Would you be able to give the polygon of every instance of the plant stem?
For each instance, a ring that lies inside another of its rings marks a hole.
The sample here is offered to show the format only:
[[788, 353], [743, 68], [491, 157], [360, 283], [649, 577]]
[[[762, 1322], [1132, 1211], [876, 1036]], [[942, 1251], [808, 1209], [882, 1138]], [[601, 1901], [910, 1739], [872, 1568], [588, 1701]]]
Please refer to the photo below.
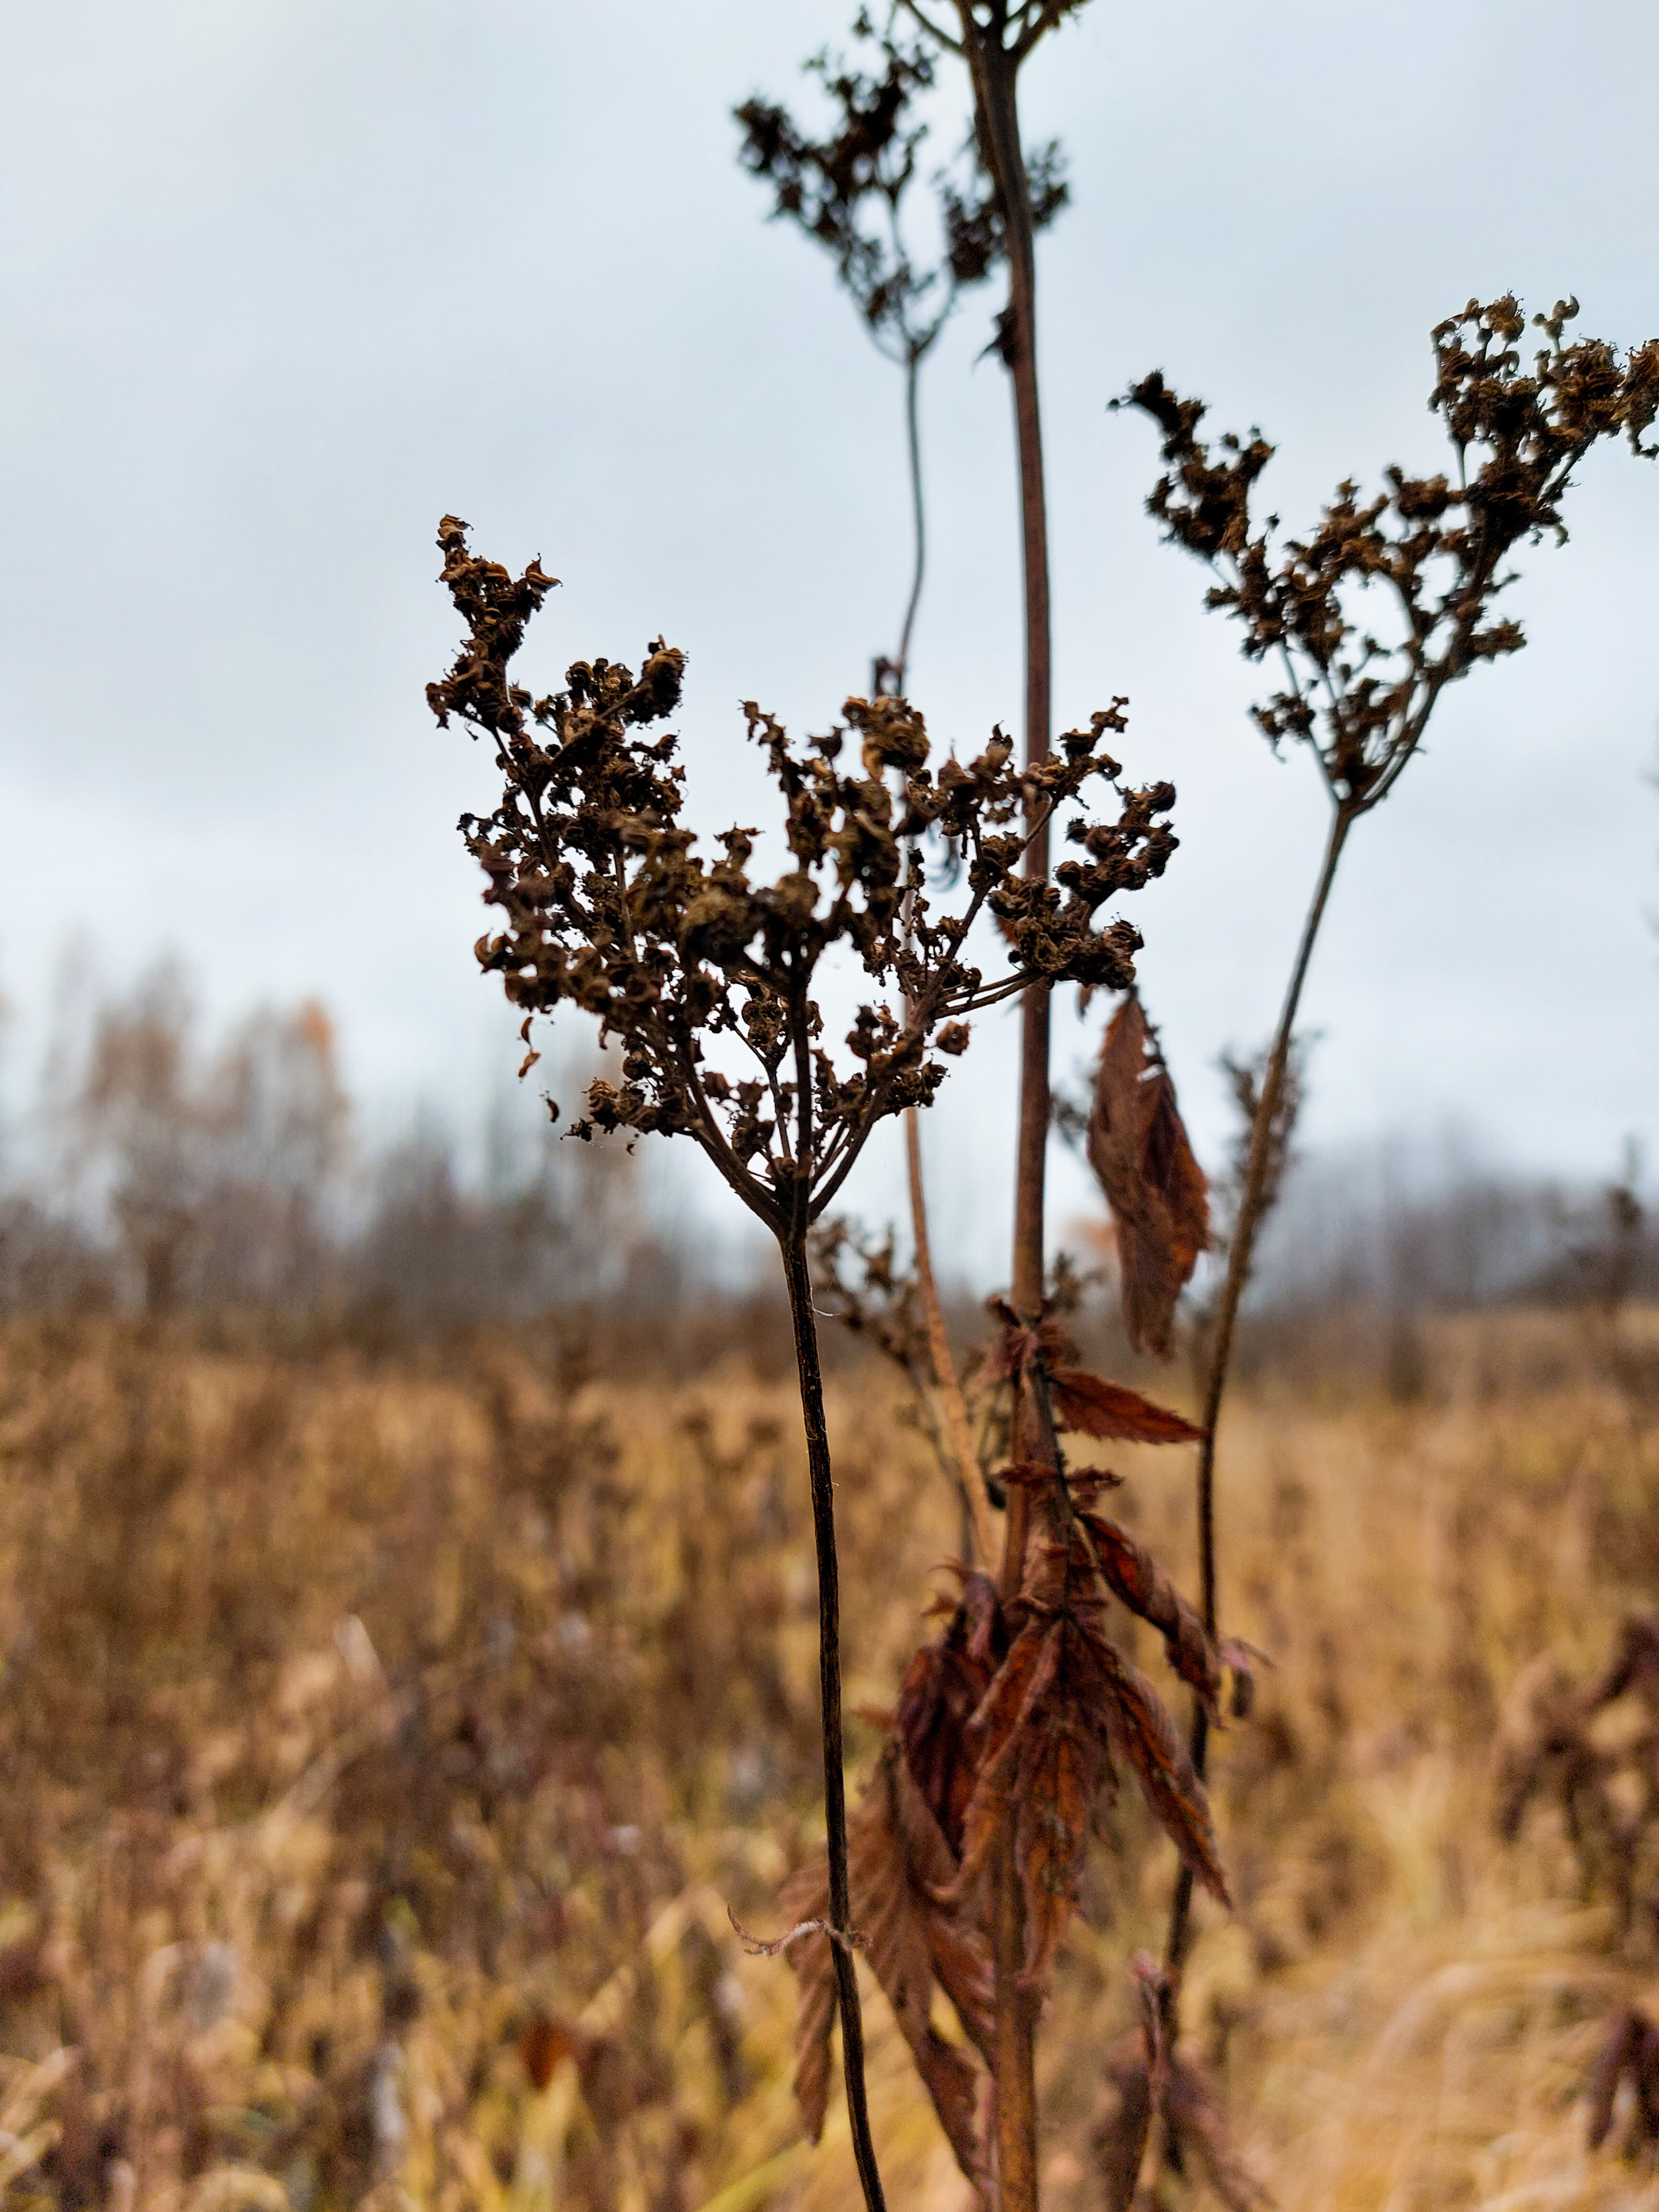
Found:
[[[830, 1923], [844, 1936], [853, 1936], [847, 1836], [839, 1636], [839, 1590], [831, 1463], [803, 1223], [798, 1222], [780, 1243], [789, 1299], [809, 1468], [818, 1580], [820, 1681]], [[861, 2011], [854, 1958], [845, 1943], [830, 1943], [837, 1983], [847, 2103], [856, 2164], [868, 2212], [884, 2212], [884, 2199], [871, 2135], [866, 2089]]]
[[892, 686], [901, 696], [905, 694], [911, 636], [924, 582], [926, 550], [925, 510], [921, 471], [919, 415], [919, 383], [922, 354], [913, 344], [906, 357], [906, 423], [908, 469], [913, 514], [915, 555], [911, 589], [891, 675]]
[[963, 1389], [946, 1329], [932, 1268], [917, 1109], [905, 1109], [905, 1134], [917, 1281], [935, 1379], [943, 1406], [946, 1438], [981, 1562], [988, 1566], [996, 1555], [995, 1523]]
[[[963, 40], [973, 82], [980, 138], [998, 187], [1010, 273], [1009, 305], [1001, 326], [1001, 349], [1012, 380], [1019, 477], [1024, 610], [1025, 685], [1024, 757], [1029, 766], [1047, 760], [1050, 744], [1051, 637], [1045, 490], [1036, 369], [1034, 235], [1029, 185], [1020, 145], [1017, 95], [1018, 53], [1003, 46], [1000, 27], [988, 34], [978, 28], [970, 7], [960, 6]], [[995, 1937], [998, 2167], [1001, 2212], [1036, 2212], [1037, 2118], [1035, 2075], [1036, 1998], [1022, 1984], [1024, 1914], [1010, 1825], [999, 1849]], [[1035, 986], [1024, 993], [1012, 1301], [1017, 1311], [1033, 1319], [1041, 1314], [1044, 1291], [1044, 1212], [1046, 1157], [1050, 1121], [1048, 989]], [[1024, 1486], [1016, 1486], [1009, 1498], [1001, 1584], [1005, 1599], [1018, 1593], [1023, 1573], [1030, 1505]], [[1027, 878], [1046, 881], [1048, 866], [1048, 830], [1028, 810]]]
[[[1208, 1364], [1197, 1484], [1197, 1515], [1202, 1612], [1206, 1626], [1213, 1639], [1218, 1632], [1217, 1553], [1214, 1510], [1217, 1430], [1230, 1370], [1237, 1316], [1251, 1270], [1255, 1239], [1264, 1215], [1273, 1123], [1284, 1083], [1301, 995], [1344, 845], [1357, 814], [1352, 807], [1340, 801], [1334, 808], [1321, 870], [1308, 909], [1257, 1103], [1246, 1170]], [[1178, 1873], [1166, 1948], [1166, 1962], [1173, 1971], [1182, 1965], [1189, 1933], [1193, 1876], [1184, 1863]], [[1200, 1706], [1194, 1712], [1190, 1747], [1194, 1771], [1201, 1781], [1206, 1772], [1208, 1717]]]

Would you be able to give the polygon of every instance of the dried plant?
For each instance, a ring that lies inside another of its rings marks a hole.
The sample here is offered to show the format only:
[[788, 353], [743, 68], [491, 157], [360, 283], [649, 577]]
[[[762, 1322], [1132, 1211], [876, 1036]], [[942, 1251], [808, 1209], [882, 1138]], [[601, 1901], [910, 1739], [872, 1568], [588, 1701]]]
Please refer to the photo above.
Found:
[[[1047, 1990], [1089, 1849], [1127, 1769], [1195, 1875], [1224, 1903], [1229, 1896], [1206, 1794], [1164, 1700], [1114, 1640], [1108, 1612], [1114, 1601], [1159, 1632], [1170, 1665], [1212, 1711], [1217, 1710], [1224, 1664], [1195, 1613], [1139, 1539], [1100, 1509], [1117, 1478], [1100, 1467], [1069, 1466], [1059, 1434], [1166, 1444], [1195, 1440], [1191, 1425], [1139, 1394], [1076, 1367], [1077, 1348], [1052, 1319], [1030, 1327], [1004, 1305], [1002, 1330], [984, 1375], [1015, 1389], [1014, 1459], [1000, 1472], [1006, 1491], [1027, 1500], [1030, 1536], [1015, 1589], [969, 1571], [940, 1637], [915, 1655], [904, 1678], [890, 1741], [854, 1820], [854, 1899], [872, 1956], [964, 2175], [1006, 2202], [1006, 2167], [992, 2150], [984, 2117], [1000, 2104], [1005, 2078], [990, 1996], [1005, 1844], [1020, 1889], [1019, 1985], [1035, 2008]], [[822, 2125], [836, 1952], [823, 1933], [827, 1875], [808, 1869], [784, 1893], [785, 1912], [807, 1927], [793, 1954], [801, 1985], [796, 2087], [811, 2130]], [[964, 2051], [940, 2048], [927, 2021], [932, 1982], [945, 1990], [990, 2075], [981, 2081]]]
[[1639, 2008], [1629, 2007], [1615, 2019], [1599, 2060], [1592, 2087], [1588, 2136], [1590, 2149], [1600, 2148], [1611, 2134], [1618, 2093], [1627, 2078], [1633, 2092], [1633, 2105], [1626, 2146], [1627, 2155], [1646, 2148], [1659, 2148], [1659, 2030]]
[[[867, 9], [860, 9], [852, 29], [855, 41], [875, 47], [882, 66], [879, 76], [823, 54], [806, 65], [839, 111], [839, 128], [823, 139], [813, 139], [782, 106], [755, 96], [735, 111], [745, 133], [739, 157], [747, 170], [775, 188], [775, 216], [787, 218], [833, 256], [838, 276], [878, 349], [904, 370], [908, 469], [915, 538], [911, 584], [896, 652], [874, 659], [872, 689], [877, 695], [904, 693], [912, 635], [925, 574], [926, 533], [919, 416], [920, 371], [966, 289], [986, 282], [1006, 254], [1001, 206], [970, 138], [970, 168], [964, 180], [943, 169], [932, 177], [942, 239], [937, 260], [919, 267], [904, 226], [927, 127], [914, 116], [915, 101], [936, 83], [936, 60], [929, 42], [895, 39], [892, 22], [878, 35]], [[1027, 156], [1033, 227], [1042, 228], [1060, 211], [1068, 196], [1057, 146], [1050, 144]]]
[[1108, 2212], [1127, 2212], [1149, 2200], [1140, 2193], [1140, 2178], [1149, 2149], [1154, 2148], [1158, 2164], [1182, 2177], [1196, 2166], [1227, 2212], [1261, 2212], [1272, 2203], [1234, 2150], [1213, 2088], [1203, 2069], [1178, 2048], [1174, 2039], [1178, 2025], [1174, 1977], [1143, 1953], [1132, 1966], [1140, 2003], [1141, 2024], [1125, 2036], [1108, 2057], [1106, 2070], [1119, 2099], [1116, 2108], [1096, 2130], [1091, 2145]]
[[1173, 1320], [1177, 1302], [1211, 1237], [1208, 1183], [1193, 1153], [1177, 1106], [1176, 1091], [1154, 1032], [1146, 1021], [1138, 993], [1130, 992], [1109, 1026], [1099, 1058], [1086, 1130], [1087, 1156], [1110, 1206], [1114, 1221], [1125, 1324], [1133, 1348], [1162, 1358], [1171, 1357]]
[[[1621, 436], [1644, 459], [1659, 450], [1644, 441], [1659, 411], [1659, 340], [1621, 356], [1603, 341], [1568, 338], [1576, 300], [1534, 319], [1548, 341], [1525, 369], [1518, 344], [1527, 324], [1516, 299], [1507, 295], [1486, 306], [1474, 301], [1433, 331], [1437, 376], [1429, 406], [1442, 416], [1454, 450], [1453, 471], [1422, 477], [1389, 468], [1382, 490], [1369, 496], [1345, 480], [1308, 537], [1279, 541], [1278, 517], [1256, 521], [1252, 505], [1273, 449], [1258, 433], [1207, 444], [1200, 436], [1203, 403], [1178, 397], [1156, 372], [1116, 403], [1147, 412], [1161, 428], [1165, 469], [1147, 504], [1168, 536], [1217, 572], [1206, 604], [1242, 623], [1247, 659], [1276, 661], [1285, 682], [1252, 712], [1273, 747], [1288, 737], [1311, 750], [1332, 803], [1325, 851], [1256, 1098], [1250, 1145], [1209, 1352], [1198, 1485], [1198, 1518], [1207, 1626], [1215, 1633], [1215, 1449], [1237, 1316], [1288, 1127], [1282, 1104], [1299, 1000], [1341, 855], [1354, 824], [1386, 799], [1417, 750], [1443, 690], [1477, 665], [1520, 650], [1524, 633], [1495, 604], [1515, 579], [1508, 562], [1522, 542], [1567, 537], [1560, 510], [1574, 471], [1599, 441]], [[1178, 1968], [1186, 1944], [1192, 1882], [1182, 1869], [1172, 1911], [1168, 1961]], [[1203, 1771], [1209, 1723], [1201, 1707], [1194, 1717], [1194, 1764]]]
[[[1618, 1648], [1601, 1681], [1587, 1690], [1575, 1687], [1553, 1655], [1545, 1654], [1518, 1679], [1504, 1714], [1498, 1754], [1497, 1827], [1504, 1840], [1516, 1841], [1534, 1802], [1554, 1802], [1578, 1863], [1585, 1896], [1610, 1895], [1621, 1932], [1629, 1933], [1641, 1919], [1652, 1936], [1659, 1937], [1659, 1613], [1629, 1614], [1621, 1625]], [[1634, 1724], [1607, 1741], [1595, 1731], [1596, 1717], [1627, 1698], [1634, 1699]]]
[[[1517, 1841], [1535, 1804], [1553, 1804], [1578, 1865], [1583, 1895], [1610, 1899], [1621, 1939], [1641, 1929], [1650, 1942], [1659, 1938], [1659, 1615], [1649, 1611], [1626, 1616], [1613, 1657], [1599, 1684], [1577, 1688], [1555, 1655], [1545, 1652], [1517, 1680], [1504, 1712], [1498, 1757], [1495, 1826], [1505, 1842]], [[1626, 2150], [1659, 2144], [1659, 2033], [1638, 2008], [1620, 2010], [1610, 2025], [1591, 2087], [1589, 2142], [1600, 2148], [1611, 2132], [1618, 2090], [1627, 2077], [1635, 2094]], [[1626, 1723], [1609, 1733], [1597, 1729], [1598, 1720], [1628, 1698], [1634, 1705]]]
[[[779, 798], [790, 866], [772, 883], [750, 877], [757, 831], [726, 830], [712, 863], [695, 854], [673, 735], [644, 736], [678, 703], [684, 656], [657, 640], [638, 674], [605, 659], [571, 666], [565, 690], [538, 698], [510, 679], [509, 665], [555, 580], [534, 562], [520, 577], [471, 553], [463, 524], [447, 516], [440, 527], [443, 577], [469, 633], [451, 672], [428, 692], [441, 724], [454, 716], [495, 743], [504, 796], [490, 817], [463, 816], [460, 828], [507, 926], [478, 941], [477, 956], [531, 1024], [567, 1002], [594, 1016], [623, 1050], [622, 1083], [594, 1082], [573, 1132], [688, 1134], [779, 1244], [788, 1293], [808, 1449], [817, 1557], [830, 1911], [849, 2111], [867, 2201], [882, 2201], [865, 2106], [843, 1792], [835, 1506], [808, 1262], [808, 1236], [883, 1119], [932, 1100], [951, 1055], [967, 1047], [969, 1016], [1040, 982], [1127, 988], [1139, 939], [1125, 921], [1098, 922], [1103, 907], [1162, 872], [1175, 842], [1162, 817], [1175, 795], [1164, 784], [1126, 793], [1115, 823], [1066, 822], [1080, 855], [1059, 870], [1058, 889], [1022, 870], [1029, 844], [1095, 781], [1120, 775], [1102, 740], [1123, 726], [1121, 700], [1022, 770], [1000, 732], [966, 766], [951, 757], [932, 769], [923, 717], [902, 699], [848, 700], [846, 724], [799, 747], [756, 704], [744, 710]], [[841, 1062], [826, 1048], [814, 981], [827, 954], [853, 957], [883, 996], [859, 1009]], [[965, 858], [961, 911], [935, 916], [918, 860], [903, 846], [930, 829], [953, 840]], [[1010, 964], [988, 979], [967, 957], [968, 939], [981, 911], [1000, 925]], [[838, 766], [852, 738], [859, 774]]]

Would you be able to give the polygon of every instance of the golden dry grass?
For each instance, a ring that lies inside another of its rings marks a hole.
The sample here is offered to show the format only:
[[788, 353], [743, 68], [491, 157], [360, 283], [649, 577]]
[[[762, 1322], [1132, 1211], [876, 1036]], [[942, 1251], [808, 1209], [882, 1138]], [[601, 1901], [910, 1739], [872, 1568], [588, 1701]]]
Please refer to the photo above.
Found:
[[[345, 1353], [291, 1363], [117, 1328], [13, 1326], [0, 1347], [0, 1622], [7, 1788], [0, 1820], [0, 2178], [9, 2203], [218, 2206], [826, 2208], [856, 2201], [842, 2124], [813, 2152], [799, 2142], [789, 2093], [792, 1977], [741, 1952], [726, 1915], [770, 1926], [774, 1885], [811, 1846], [816, 1797], [815, 1623], [809, 1528], [789, 1391], [730, 1371], [688, 1388], [591, 1380], [550, 1353], [486, 1345], [373, 1364]], [[1509, 1685], [1541, 1649], [1587, 1677], [1602, 1664], [1623, 1608], [1659, 1594], [1659, 1437], [1552, 1323], [1449, 1331], [1424, 1404], [1256, 1395], [1231, 1416], [1222, 1465], [1227, 1626], [1272, 1654], [1256, 1716], [1223, 1739], [1218, 1810], [1241, 1902], [1232, 1922], [1207, 1912], [1188, 1981], [1193, 2039], [1217, 2067], [1239, 2147], [1285, 2212], [1633, 2205], [1655, 2180], [1583, 2145], [1585, 2079], [1612, 2006], [1657, 1996], [1650, 1929], [1621, 1939], [1545, 1809], [1510, 1848], [1492, 1833], [1492, 1747]], [[878, 1376], [862, 1370], [834, 1387], [851, 1699], [886, 1706], [955, 1533], [955, 1510]], [[1170, 1856], [1126, 1798], [1113, 1853], [1098, 1855], [1044, 2029], [1045, 2202], [1066, 2212], [1099, 2203], [1088, 2136], [1110, 2104], [1102, 2057], [1131, 2019], [1126, 1960], [1159, 1936]], [[875, 1993], [871, 1996], [872, 2102], [891, 2203], [956, 2210], [969, 2201]], [[1121, 1509], [1176, 1570], [1190, 1559], [1186, 1456], [1125, 1452]], [[853, 1728], [856, 1767], [878, 1739]]]

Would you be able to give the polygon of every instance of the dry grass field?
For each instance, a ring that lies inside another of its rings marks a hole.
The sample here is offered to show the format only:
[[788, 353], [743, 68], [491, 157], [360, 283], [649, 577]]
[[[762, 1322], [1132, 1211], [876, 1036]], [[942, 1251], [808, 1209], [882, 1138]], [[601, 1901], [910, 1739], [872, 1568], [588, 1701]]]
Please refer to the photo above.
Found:
[[[782, 1961], [745, 1956], [727, 1918], [775, 1929], [776, 1884], [812, 1849], [817, 1754], [811, 1531], [790, 1391], [731, 1368], [687, 1384], [599, 1377], [550, 1340], [289, 1358], [114, 1322], [9, 1324], [0, 1342], [0, 2177], [7, 2204], [158, 2208], [586, 2208], [648, 2212], [844, 2206], [856, 2198], [842, 2119], [815, 2151], [802, 2143], [790, 2094], [793, 1978]], [[1603, 1671], [1626, 1612], [1659, 1601], [1659, 1423], [1563, 1321], [1519, 1316], [1443, 1325], [1411, 1403], [1355, 1389], [1259, 1382], [1229, 1415], [1223, 1464], [1224, 1625], [1267, 1653], [1255, 1713], [1222, 1738], [1216, 1794], [1238, 1911], [1205, 1907], [1188, 2012], [1253, 2182], [1287, 2212], [1607, 2207], [1652, 2202], [1654, 2173], [1585, 2141], [1588, 2083], [1609, 2016], [1659, 1994], [1647, 1863], [1629, 1927], [1546, 1801], [1506, 1843], [1495, 1826], [1506, 1704], [1522, 1670], [1546, 1651], [1585, 1683]], [[877, 1370], [858, 1368], [831, 1382], [842, 1529], [854, 1765], [865, 1770], [956, 1534], [956, 1506]], [[1127, 1962], [1159, 1942], [1171, 1854], [1126, 1793], [1067, 1946], [1044, 2039], [1045, 2202], [1063, 2212], [1103, 2201], [1090, 2139], [1113, 2105], [1108, 2052], [1136, 2017]], [[872, 2102], [891, 2203], [945, 2211], [969, 2202], [878, 1995], [870, 1990]], [[1182, 1577], [1191, 1560], [1187, 1455], [1123, 1449], [1118, 1508]], [[1204, 2180], [1164, 2175], [1158, 2203], [1216, 2203]]]

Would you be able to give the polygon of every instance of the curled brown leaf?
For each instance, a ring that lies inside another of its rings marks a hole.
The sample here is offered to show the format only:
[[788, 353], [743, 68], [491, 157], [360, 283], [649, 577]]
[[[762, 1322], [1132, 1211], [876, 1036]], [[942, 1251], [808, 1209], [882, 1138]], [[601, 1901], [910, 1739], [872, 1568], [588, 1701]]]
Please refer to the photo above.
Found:
[[1210, 1237], [1208, 1186], [1190, 1146], [1176, 1103], [1175, 1087], [1136, 993], [1131, 990], [1109, 1026], [1097, 1066], [1086, 1137], [1087, 1155], [1108, 1201], [1115, 1224], [1124, 1323], [1133, 1348], [1166, 1359], [1172, 1353], [1172, 1322], [1176, 1304]]

